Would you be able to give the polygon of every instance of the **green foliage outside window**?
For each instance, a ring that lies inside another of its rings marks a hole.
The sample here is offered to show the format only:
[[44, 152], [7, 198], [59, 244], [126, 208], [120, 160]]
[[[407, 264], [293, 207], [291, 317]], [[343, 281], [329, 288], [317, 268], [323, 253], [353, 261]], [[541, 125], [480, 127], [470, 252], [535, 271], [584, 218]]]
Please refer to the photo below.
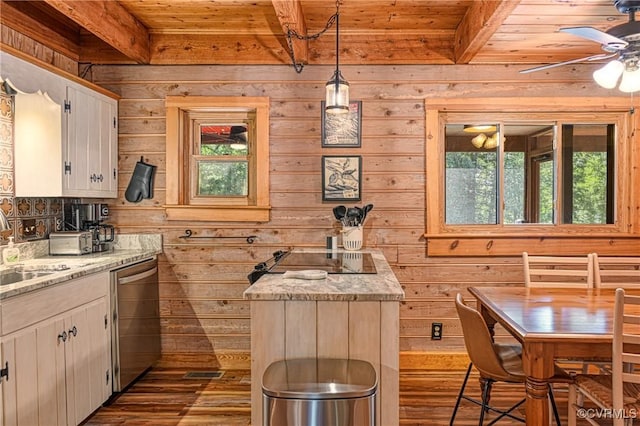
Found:
[[247, 196], [248, 190], [248, 163], [245, 161], [232, 162], [228, 161], [209, 161], [207, 162], [200, 162], [198, 166], [198, 195], [203, 196]]
[[[487, 152], [446, 152], [446, 224], [497, 224], [496, 215], [496, 152]], [[573, 157], [573, 224], [606, 224], [607, 153], [603, 152], [574, 152]], [[506, 152], [504, 156], [504, 223], [511, 224], [525, 221], [525, 168], [523, 152]], [[552, 224], [554, 215], [554, 179], [553, 175], [554, 167], [553, 160], [539, 163], [538, 223]]]

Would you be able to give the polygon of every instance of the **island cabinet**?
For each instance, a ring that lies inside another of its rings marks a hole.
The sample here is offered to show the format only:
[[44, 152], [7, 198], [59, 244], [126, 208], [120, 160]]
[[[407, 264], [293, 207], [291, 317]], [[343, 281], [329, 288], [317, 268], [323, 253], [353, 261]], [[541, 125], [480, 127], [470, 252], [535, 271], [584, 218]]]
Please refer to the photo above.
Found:
[[[382, 253], [376, 250], [365, 250], [372, 254], [377, 274], [329, 274], [326, 279], [310, 280], [284, 278], [283, 274], [266, 274], [245, 291], [244, 297], [250, 300], [251, 314], [251, 368], [252, 426], [263, 426], [262, 397], [262, 379], [265, 369], [275, 361], [299, 358], [324, 358], [357, 359], [370, 362], [376, 370], [378, 381], [376, 400], [376, 426], [393, 426], [399, 424], [399, 303], [404, 297], [404, 293]], [[346, 254], [352, 257], [354, 252]]]
[[111, 395], [109, 301], [109, 272], [103, 272], [86, 276], [53, 286], [8, 298], [2, 301], [0, 343], [0, 362], [7, 372], [0, 382], [2, 401], [2, 424], [6, 426], [19, 425], [78, 425], [103, 403]]

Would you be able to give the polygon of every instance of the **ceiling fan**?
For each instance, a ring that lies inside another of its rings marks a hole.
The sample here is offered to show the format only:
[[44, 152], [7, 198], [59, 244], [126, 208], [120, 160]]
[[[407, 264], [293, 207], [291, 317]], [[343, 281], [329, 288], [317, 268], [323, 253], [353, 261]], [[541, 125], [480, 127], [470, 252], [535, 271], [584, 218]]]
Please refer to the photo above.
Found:
[[629, 14], [628, 22], [613, 27], [604, 32], [595, 28], [586, 26], [580, 27], [561, 28], [560, 31], [568, 33], [599, 43], [604, 53], [557, 63], [544, 65], [519, 71], [521, 73], [528, 73], [575, 63], [597, 61], [613, 58], [615, 59], [593, 73], [595, 81], [604, 88], [614, 88], [622, 76], [619, 89], [624, 92], [632, 92], [640, 90], [640, 21], [635, 21], [635, 13], [640, 10], [640, 0], [613, 0], [614, 5], [619, 12]]

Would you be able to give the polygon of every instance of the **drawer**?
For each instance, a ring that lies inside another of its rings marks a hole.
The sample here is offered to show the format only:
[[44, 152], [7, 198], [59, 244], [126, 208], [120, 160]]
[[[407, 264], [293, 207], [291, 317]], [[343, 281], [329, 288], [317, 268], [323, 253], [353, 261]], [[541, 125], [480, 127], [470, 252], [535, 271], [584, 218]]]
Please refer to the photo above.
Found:
[[5, 335], [87, 303], [109, 294], [110, 277], [109, 272], [103, 272], [89, 275], [52, 286], [10, 298], [3, 301], [0, 313], [0, 334]]

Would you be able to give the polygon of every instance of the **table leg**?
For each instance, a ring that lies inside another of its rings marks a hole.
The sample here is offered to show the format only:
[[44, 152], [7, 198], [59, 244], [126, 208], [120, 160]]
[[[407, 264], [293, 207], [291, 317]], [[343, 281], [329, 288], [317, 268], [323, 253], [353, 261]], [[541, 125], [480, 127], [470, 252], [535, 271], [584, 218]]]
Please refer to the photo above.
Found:
[[549, 411], [548, 388], [548, 382], [528, 377], [526, 379], [526, 400], [525, 404], [526, 424], [528, 426], [544, 426], [549, 425]]
[[548, 379], [554, 376], [555, 367], [552, 347], [543, 343], [523, 344], [523, 367], [526, 377], [525, 387], [526, 391], [526, 401], [525, 405], [526, 421], [526, 426], [549, 426], [549, 418]]

